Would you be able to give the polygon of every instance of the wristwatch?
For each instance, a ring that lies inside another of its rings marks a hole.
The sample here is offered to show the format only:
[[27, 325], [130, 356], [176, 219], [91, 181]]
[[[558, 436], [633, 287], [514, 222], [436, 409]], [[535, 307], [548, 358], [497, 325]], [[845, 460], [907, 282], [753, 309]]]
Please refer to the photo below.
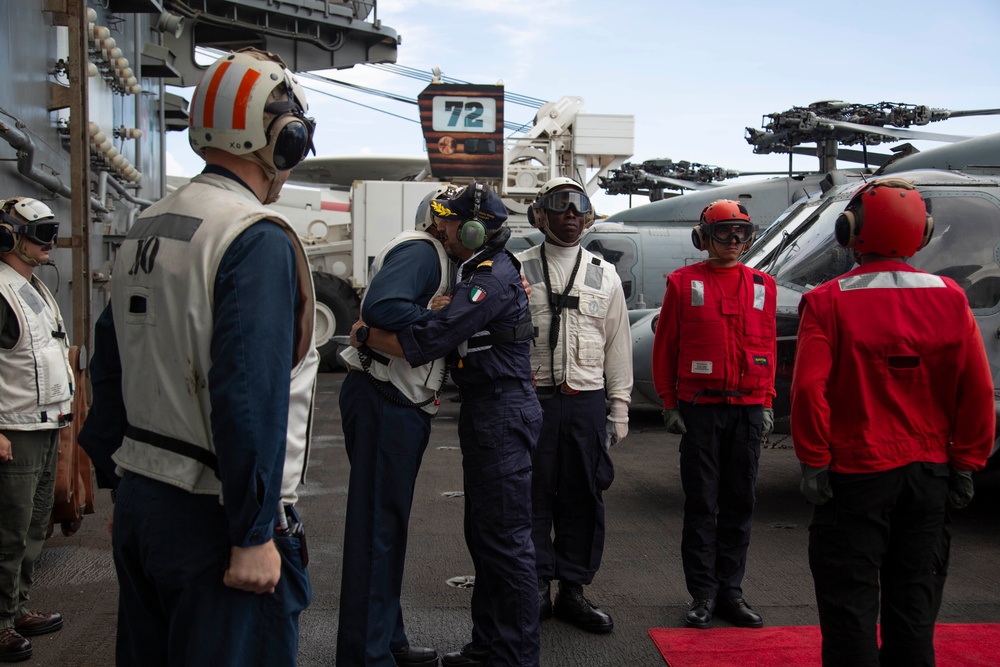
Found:
[[361, 325], [355, 332], [355, 337], [358, 342], [362, 344], [366, 343], [369, 337], [370, 331], [370, 327], [366, 325]]

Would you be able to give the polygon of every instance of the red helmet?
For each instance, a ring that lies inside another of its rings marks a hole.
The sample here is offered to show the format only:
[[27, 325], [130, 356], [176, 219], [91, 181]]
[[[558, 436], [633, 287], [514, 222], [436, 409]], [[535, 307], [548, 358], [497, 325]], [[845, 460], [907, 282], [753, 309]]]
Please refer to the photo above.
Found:
[[750, 245], [755, 239], [756, 226], [752, 224], [749, 213], [745, 206], [738, 201], [730, 200], [717, 200], [704, 208], [701, 214], [699, 223], [692, 231], [692, 243], [699, 250], [707, 250], [709, 237], [714, 237], [719, 243], [730, 243], [730, 236], [718, 237], [709, 228], [717, 222], [741, 227], [736, 235], [738, 242]]
[[845, 210], [837, 219], [835, 229], [836, 239], [842, 246], [855, 249], [858, 253], [873, 253], [889, 257], [910, 257], [927, 244], [933, 233], [933, 220], [928, 213], [927, 205], [912, 183], [898, 178], [886, 178], [866, 184], [853, 197]]
[[717, 200], [704, 208], [700, 217], [700, 221], [710, 225], [722, 221], [740, 220], [750, 223], [751, 219], [747, 209], [739, 202], [732, 200]]

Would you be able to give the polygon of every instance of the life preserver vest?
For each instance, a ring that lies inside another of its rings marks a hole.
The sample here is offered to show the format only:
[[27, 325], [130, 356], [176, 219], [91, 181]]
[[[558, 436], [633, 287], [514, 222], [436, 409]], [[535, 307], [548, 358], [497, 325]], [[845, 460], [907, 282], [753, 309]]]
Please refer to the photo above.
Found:
[[524, 275], [531, 286], [530, 311], [537, 333], [531, 353], [533, 370], [540, 368], [537, 379], [538, 386], [552, 386], [554, 376], [556, 384], [567, 383], [575, 390], [596, 390], [605, 388], [605, 325], [613, 292], [621, 289], [621, 280], [612, 264], [583, 249], [579, 267], [560, 317], [563, 325], [554, 350], [550, 346], [552, 310], [541, 259], [542, 244], [518, 253]]
[[[444, 383], [446, 371], [446, 359], [440, 359], [413, 368], [404, 358], [382, 353], [378, 353], [370, 356], [367, 372], [380, 381], [389, 382], [415, 404], [425, 403], [419, 408], [432, 415], [437, 413], [438, 407], [432, 399]], [[441, 243], [423, 231], [406, 230], [394, 237], [376, 256], [369, 273], [368, 285], [384, 264], [386, 256], [399, 245], [416, 240], [430, 243], [437, 253], [440, 266], [440, 284], [432, 297], [449, 293], [451, 285], [451, 273], [450, 262]], [[351, 369], [364, 370], [359, 351], [352, 347], [348, 347], [341, 353], [341, 357]]]
[[20, 336], [13, 348], [0, 353], [0, 428], [20, 431], [52, 429], [66, 425], [71, 418], [72, 404], [72, 371], [68, 360], [69, 342], [58, 306], [54, 298], [42, 281], [32, 275], [30, 282], [5, 262], [0, 261], [0, 293], [10, 306], [18, 321]]
[[726, 402], [737, 404], [763, 404], [767, 393], [773, 382], [775, 364], [774, 351], [777, 294], [774, 279], [767, 274], [739, 264], [741, 279], [738, 297], [723, 294], [709, 266], [704, 262], [677, 269], [671, 277], [679, 280], [681, 299], [681, 330], [678, 360], [678, 398], [685, 401]]
[[111, 292], [118, 346], [123, 356], [123, 393], [129, 421], [126, 437], [113, 458], [119, 467], [183, 488], [193, 493], [221, 494], [221, 484], [212, 465], [215, 458], [211, 427], [211, 403], [207, 383], [213, 322], [214, 287], [218, 268], [230, 244], [251, 225], [265, 218], [284, 227], [295, 250], [300, 302], [296, 317], [296, 337], [291, 377], [288, 430], [282, 489], [283, 502], [295, 503], [295, 490], [304, 476], [316, 375], [320, 361], [314, 345], [314, 296], [311, 273], [303, 247], [288, 220], [262, 205], [250, 191], [231, 179], [216, 174], [201, 174], [141, 214], [120, 248], [115, 265]]

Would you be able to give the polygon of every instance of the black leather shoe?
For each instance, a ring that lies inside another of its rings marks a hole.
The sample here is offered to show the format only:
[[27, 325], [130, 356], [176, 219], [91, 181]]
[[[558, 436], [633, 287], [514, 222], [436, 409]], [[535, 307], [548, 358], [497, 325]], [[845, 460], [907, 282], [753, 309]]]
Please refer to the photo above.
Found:
[[612, 618], [584, 597], [582, 585], [560, 581], [553, 608], [555, 617], [572, 624], [585, 631], [600, 634], [612, 632], [614, 626]]
[[553, 607], [550, 592], [550, 581], [539, 579], [538, 582], [539, 608], [539, 617], [540, 621], [550, 618], [553, 614]]
[[489, 648], [485, 646], [469, 643], [464, 646], [461, 651], [445, 654], [442, 659], [442, 665], [445, 667], [486, 667], [489, 659]]
[[60, 630], [63, 626], [63, 620], [60, 613], [33, 613], [29, 612], [15, 620], [14, 629], [23, 637], [28, 637], [42, 635]]
[[391, 651], [394, 659], [398, 667], [436, 667], [438, 664], [438, 657], [436, 651], [432, 648], [408, 645], [399, 649], [395, 649]]
[[764, 624], [761, 615], [752, 609], [741, 596], [740, 598], [723, 598], [717, 600], [716, 612], [722, 617], [738, 627], [749, 628], [762, 628]]
[[32, 656], [32, 647], [30, 642], [22, 636], [13, 628], [7, 628], [0, 631], [0, 662], [15, 662], [26, 660]]
[[713, 613], [716, 605], [715, 601], [710, 599], [704, 599], [694, 598], [686, 615], [686, 623], [687, 627], [699, 629], [706, 629], [711, 626]]

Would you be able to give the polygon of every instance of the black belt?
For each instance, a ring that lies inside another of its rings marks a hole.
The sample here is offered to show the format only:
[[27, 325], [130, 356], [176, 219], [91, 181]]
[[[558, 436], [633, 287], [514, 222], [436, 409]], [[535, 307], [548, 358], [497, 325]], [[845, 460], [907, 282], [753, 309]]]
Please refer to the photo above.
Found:
[[697, 399], [702, 396], [709, 397], [738, 397], [749, 396], [752, 392], [744, 392], [732, 390], [723, 390], [704, 388], [693, 395], [692, 400], [692, 404], [697, 404]]
[[196, 460], [212, 470], [218, 479], [219, 471], [218, 461], [214, 453], [196, 445], [168, 436], [150, 431], [128, 424], [124, 435], [134, 440]]
[[486, 383], [465, 387], [460, 387], [460, 395], [463, 401], [471, 401], [480, 400], [497, 396], [505, 392], [522, 391], [526, 391], [530, 385], [530, 381], [513, 378], [503, 378], [490, 383]]

